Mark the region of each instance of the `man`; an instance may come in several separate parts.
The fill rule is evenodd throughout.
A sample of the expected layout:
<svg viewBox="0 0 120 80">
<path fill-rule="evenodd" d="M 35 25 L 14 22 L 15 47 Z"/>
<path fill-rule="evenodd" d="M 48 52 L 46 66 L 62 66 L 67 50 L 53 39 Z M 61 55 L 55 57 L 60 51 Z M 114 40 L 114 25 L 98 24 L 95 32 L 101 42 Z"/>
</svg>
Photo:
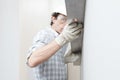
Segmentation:
<svg viewBox="0 0 120 80">
<path fill-rule="evenodd" d="M 67 16 L 61 13 L 55 12 L 52 14 L 51 21 L 51 27 L 40 31 L 35 37 L 33 41 L 33 44 L 29 51 L 29 54 L 27 58 L 27 62 L 28 66 L 32 67 L 35 73 L 35 80 L 67 80 L 67 75 L 66 70 L 67 72 L 66 67 L 64 61 L 64 54 L 66 50 L 67 45 L 64 45 L 67 43 L 77 38 L 79 38 L 78 37 L 80 33 L 82 28 L 80 23 L 79 25 L 76 19 L 72 20 L 71 20 L 67 22 Z"/>
</svg>

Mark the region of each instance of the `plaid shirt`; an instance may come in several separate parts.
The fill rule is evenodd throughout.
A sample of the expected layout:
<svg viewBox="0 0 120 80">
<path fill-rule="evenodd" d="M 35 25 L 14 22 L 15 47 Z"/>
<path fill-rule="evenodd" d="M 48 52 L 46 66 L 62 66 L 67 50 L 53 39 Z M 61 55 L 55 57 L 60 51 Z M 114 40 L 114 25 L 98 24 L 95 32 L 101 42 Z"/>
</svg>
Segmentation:
<svg viewBox="0 0 120 80">
<path fill-rule="evenodd" d="M 66 50 L 67 45 L 64 46 L 58 51 L 50 58 L 46 61 L 33 68 L 32 68 L 34 72 L 35 78 L 35 80 L 67 80 L 67 71 L 66 66 L 64 62 L 64 54 Z M 58 36 L 58 33 L 56 32 L 51 28 L 46 28 L 48 29 L 42 30 L 39 32 L 37 34 L 34 38 L 32 47 L 30 48 L 28 54 L 29 52 L 27 59 L 28 61 L 28 59 L 32 53 L 34 51 L 39 47 L 41 47 L 49 43 L 53 40 Z"/>
</svg>

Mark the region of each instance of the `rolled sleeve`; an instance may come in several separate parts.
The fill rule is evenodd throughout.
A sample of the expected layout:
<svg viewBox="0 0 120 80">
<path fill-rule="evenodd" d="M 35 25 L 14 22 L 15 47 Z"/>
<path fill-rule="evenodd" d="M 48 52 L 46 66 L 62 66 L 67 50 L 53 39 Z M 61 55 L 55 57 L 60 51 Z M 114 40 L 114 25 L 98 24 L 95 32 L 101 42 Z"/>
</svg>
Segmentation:
<svg viewBox="0 0 120 80">
<path fill-rule="evenodd" d="M 42 32 L 38 32 L 36 36 L 34 37 L 32 45 L 29 49 L 27 53 L 28 53 L 27 56 L 26 64 L 29 65 L 28 62 L 28 60 L 34 51 L 40 47 L 44 46 L 45 44 L 46 46 L 46 37 L 45 39 L 46 35 L 44 31 L 40 31 Z"/>
</svg>

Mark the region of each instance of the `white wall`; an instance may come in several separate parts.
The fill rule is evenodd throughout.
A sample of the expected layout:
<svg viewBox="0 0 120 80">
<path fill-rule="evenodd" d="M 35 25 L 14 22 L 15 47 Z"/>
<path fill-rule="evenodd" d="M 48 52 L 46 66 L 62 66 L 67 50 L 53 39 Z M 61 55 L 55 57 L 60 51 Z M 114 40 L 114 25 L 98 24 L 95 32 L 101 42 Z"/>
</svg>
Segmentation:
<svg viewBox="0 0 120 80">
<path fill-rule="evenodd" d="M 82 71 L 83 77 L 83 79 L 81 80 L 120 80 L 120 1 L 118 0 L 87 0 L 86 8 L 85 25 L 84 39 L 83 50 L 83 63 L 82 68 L 83 66 L 83 73 Z"/>
<path fill-rule="evenodd" d="M 19 28 L 18 13 L 19 12 L 18 9 L 18 0 L 0 0 L 0 80 L 19 80 L 19 59 L 20 49 L 19 51 L 20 47 L 20 43 L 19 32 L 20 32 Z"/>
</svg>

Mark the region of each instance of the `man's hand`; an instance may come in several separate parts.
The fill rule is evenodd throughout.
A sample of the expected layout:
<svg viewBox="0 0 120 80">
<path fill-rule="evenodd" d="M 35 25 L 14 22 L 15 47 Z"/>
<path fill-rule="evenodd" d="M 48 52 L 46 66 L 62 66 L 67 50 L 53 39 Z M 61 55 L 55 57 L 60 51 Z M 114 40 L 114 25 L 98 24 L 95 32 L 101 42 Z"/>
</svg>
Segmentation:
<svg viewBox="0 0 120 80">
<path fill-rule="evenodd" d="M 78 38 L 82 30 L 82 24 L 81 24 L 75 19 L 71 19 L 73 20 L 68 20 L 67 24 L 60 35 L 54 40 L 61 46 L 63 46 L 65 43 L 70 42 L 75 39 Z"/>
</svg>

